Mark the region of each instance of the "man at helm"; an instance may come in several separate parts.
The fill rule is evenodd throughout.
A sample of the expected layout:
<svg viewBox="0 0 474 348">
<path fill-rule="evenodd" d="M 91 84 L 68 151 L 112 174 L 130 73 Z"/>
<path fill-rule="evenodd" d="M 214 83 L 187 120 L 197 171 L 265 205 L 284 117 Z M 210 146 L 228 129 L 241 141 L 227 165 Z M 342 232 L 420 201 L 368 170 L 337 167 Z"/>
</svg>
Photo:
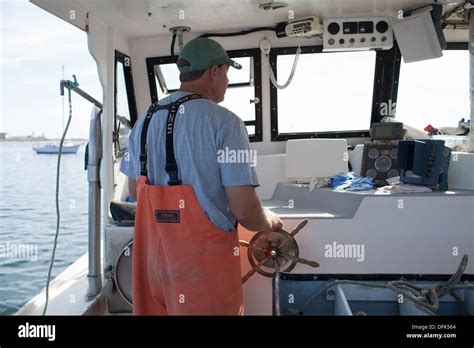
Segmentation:
<svg viewBox="0 0 474 348">
<path fill-rule="evenodd" d="M 181 84 L 180 89 L 151 106 L 147 113 L 138 119 L 130 135 L 128 151 L 121 164 L 121 171 L 129 177 L 129 195 L 137 201 L 134 236 L 132 277 L 133 313 L 140 315 L 237 315 L 243 313 L 243 304 L 237 223 L 252 231 L 273 231 L 282 227 L 282 222 L 277 215 L 263 208 L 255 190 L 258 185 L 257 175 L 251 163 L 232 163 L 217 155 L 223 151 L 250 151 L 247 131 L 242 120 L 229 110 L 217 104 L 223 100 L 228 84 L 227 72 L 230 67 L 240 69 L 241 65 L 230 59 L 220 43 L 207 38 L 196 38 L 183 47 L 177 60 Z"/>
</svg>

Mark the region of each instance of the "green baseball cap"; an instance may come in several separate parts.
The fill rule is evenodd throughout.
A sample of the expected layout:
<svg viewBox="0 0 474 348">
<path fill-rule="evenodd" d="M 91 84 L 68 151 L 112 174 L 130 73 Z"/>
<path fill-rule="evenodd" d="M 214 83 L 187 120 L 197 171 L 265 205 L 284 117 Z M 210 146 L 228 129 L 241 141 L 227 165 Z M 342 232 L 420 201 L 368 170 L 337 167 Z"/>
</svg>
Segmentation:
<svg viewBox="0 0 474 348">
<path fill-rule="evenodd" d="M 178 58 L 178 69 L 182 72 L 190 72 L 208 69 L 209 68 L 215 65 L 221 65 L 223 64 L 231 66 L 237 69 L 242 69 L 241 65 L 230 58 L 224 48 L 217 42 L 208 38 L 195 38 L 187 43 L 182 49 Z M 189 65 L 185 64 L 189 62 Z"/>
</svg>

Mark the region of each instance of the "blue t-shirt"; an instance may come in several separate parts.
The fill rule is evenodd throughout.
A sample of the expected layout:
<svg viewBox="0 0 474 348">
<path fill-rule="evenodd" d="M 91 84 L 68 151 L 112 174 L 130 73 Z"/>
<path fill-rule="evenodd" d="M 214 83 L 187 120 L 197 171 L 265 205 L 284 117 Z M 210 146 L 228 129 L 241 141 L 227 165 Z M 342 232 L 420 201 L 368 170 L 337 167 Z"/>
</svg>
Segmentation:
<svg viewBox="0 0 474 348">
<path fill-rule="evenodd" d="M 239 117 L 227 109 L 207 99 L 194 99 L 183 104 L 177 114 L 174 129 L 174 150 L 180 178 L 183 184 L 192 186 L 199 202 L 204 211 L 212 223 L 221 230 L 228 231 L 235 229 L 236 221 L 229 209 L 224 186 L 241 186 L 246 185 L 259 186 L 255 170 L 256 160 L 256 154 L 254 150 L 250 150 L 247 131 L 243 122 Z M 164 168 L 166 163 L 166 153 L 165 148 L 167 110 L 160 110 L 155 113 L 150 122 L 147 135 L 148 169 L 148 178 L 151 185 L 168 185 L 169 177 Z M 137 121 L 129 137 L 128 149 L 121 162 L 120 170 L 131 179 L 137 179 L 139 171 L 140 138 L 146 112 Z M 178 91 L 160 100 L 160 105 L 169 104 L 190 93 Z"/>
</svg>

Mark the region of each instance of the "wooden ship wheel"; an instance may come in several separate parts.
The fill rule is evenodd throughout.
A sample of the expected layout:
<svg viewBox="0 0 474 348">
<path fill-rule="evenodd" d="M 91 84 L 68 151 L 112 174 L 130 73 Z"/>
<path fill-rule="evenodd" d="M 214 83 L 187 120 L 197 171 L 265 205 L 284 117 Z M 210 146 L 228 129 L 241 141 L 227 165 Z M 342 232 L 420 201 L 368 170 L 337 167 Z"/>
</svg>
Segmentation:
<svg viewBox="0 0 474 348">
<path fill-rule="evenodd" d="M 288 232 L 282 229 L 270 232 L 257 232 L 249 242 L 241 240 L 240 245 L 249 248 L 247 253 L 249 262 L 252 268 L 242 279 L 243 284 L 254 274 L 258 273 L 267 277 L 272 277 L 275 272 L 291 272 L 298 262 L 304 264 L 314 267 L 319 267 L 319 262 L 312 261 L 299 257 L 299 247 L 294 237 L 308 222 L 308 218 L 299 223 L 297 227 L 290 232 Z"/>
</svg>

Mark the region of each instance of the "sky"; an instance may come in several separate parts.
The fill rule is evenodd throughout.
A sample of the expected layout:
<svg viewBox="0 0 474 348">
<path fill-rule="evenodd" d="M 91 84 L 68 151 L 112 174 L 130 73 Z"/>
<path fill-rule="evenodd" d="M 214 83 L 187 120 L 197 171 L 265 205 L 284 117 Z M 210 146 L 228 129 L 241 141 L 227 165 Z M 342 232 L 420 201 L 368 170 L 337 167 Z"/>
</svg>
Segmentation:
<svg viewBox="0 0 474 348">
<path fill-rule="evenodd" d="M 87 48 L 87 38 L 86 33 L 25 0 L 0 0 L 0 116 L 0 132 L 7 132 L 9 136 L 24 136 L 33 134 L 38 136 L 44 135 L 49 138 L 60 138 L 62 131 L 62 98 L 59 91 L 59 83 L 62 77 L 62 66 L 65 65 L 65 78 L 72 80 L 72 75 L 75 74 L 81 88 L 100 101 L 102 94 L 102 89 L 98 78 L 96 65 Z M 88 138 L 90 114 L 92 105 L 73 92 L 73 118 L 68 133 L 68 138 Z M 67 95 L 65 101 L 65 120 L 68 116 Z"/>
<path fill-rule="evenodd" d="M 429 123 L 436 128 L 443 127 L 457 127 L 458 123 L 462 118 L 470 119 L 469 85 L 469 50 L 445 50 L 442 57 L 435 59 L 407 64 L 402 63 L 400 76 L 398 100 L 396 111 L 397 119 L 419 129 L 424 129 Z"/>
</svg>

